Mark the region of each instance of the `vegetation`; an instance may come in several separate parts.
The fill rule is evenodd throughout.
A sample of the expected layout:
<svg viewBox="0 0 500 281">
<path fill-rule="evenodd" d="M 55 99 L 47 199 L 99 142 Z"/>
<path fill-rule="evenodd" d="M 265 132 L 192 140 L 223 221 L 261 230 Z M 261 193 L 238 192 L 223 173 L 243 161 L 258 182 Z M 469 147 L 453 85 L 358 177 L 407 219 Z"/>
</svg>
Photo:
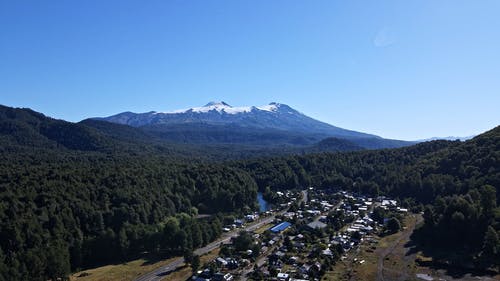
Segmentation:
<svg viewBox="0 0 500 281">
<path fill-rule="evenodd" d="M 387 230 L 389 234 L 393 234 L 399 232 L 401 228 L 401 224 L 399 220 L 395 218 L 392 218 L 388 220 L 387 225 Z"/>
<path fill-rule="evenodd" d="M 205 161 L 202 150 L 193 150 L 195 161 L 190 161 L 190 155 L 185 156 L 175 146 L 146 144 L 133 140 L 125 140 L 82 124 L 75 124 L 48 118 L 36 112 L 1 107 L 0 113 L 0 280 L 43 280 L 61 278 L 78 269 L 136 258 L 143 252 L 165 257 L 181 255 L 213 240 L 219 235 L 222 227 L 222 213 L 243 213 L 256 208 L 255 198 L 258 189 L 267 193 L 271 190 L 308 187 L 328 188 L 335 187 L 370 195 L 388 195 L 401 201 L 402 206 L 425 211 L 425 223 L 421 243 L 444 252 L 455 249 L 468 254 L 475 266 L 488 267 L 498 266 L 500 247 L 499 243 L 500 217 L 498 190 L 500 186 L 500 126 L 467 142 L 436 141 L 398 149 L 331 154 L 327 153 L 224 162 Z M 206 219 L 195 219 L 197 213 L 209 213 L 214 215 Z M 441 257 L 448 260 L 463 262 L 449 257 Z"/>
</svg>

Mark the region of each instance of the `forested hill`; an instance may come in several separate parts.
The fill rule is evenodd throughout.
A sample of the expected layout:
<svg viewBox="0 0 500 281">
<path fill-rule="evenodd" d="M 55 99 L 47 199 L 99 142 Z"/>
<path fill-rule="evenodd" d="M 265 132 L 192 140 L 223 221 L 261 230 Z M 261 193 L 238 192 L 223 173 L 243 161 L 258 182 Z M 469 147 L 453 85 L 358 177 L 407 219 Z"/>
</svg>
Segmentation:
<svg viewBox="0 0 500 281">
<path fill-rule="evenodd" d="M 462 193 L 485 184 L 500 186 L 499 164 L 500 126 L 466 142 L 454 141 L 436 141 L 421 143 L 413 146 L 397 149 L 353 152 L 342 153 L 334 155 L 323 153 L 311 155 L 271 158 L 240 162 L 241 167 L 251 173 L 261 189 L 269 185 L 275 188 L 284 188 L 308 186 L 349 188 L 360 192 L 372 194 L 387 194 L 392 196 L 409 197 L 424 203 L 432 202 L 436 196 Z"/>
<path fill-rule="evenodd" d="M 71 270 L 120 261 L 136 257 L 145 251 L 166 257 L 198 247 L 216 238 L 222 230 L 222 218 L 218 215 L 201 221 L 194 218 L 197 213 L 242 212 L 254 209 L 257 188 L 252 178 L 242 170 L 218 164 L 183 164 L 159 157 L 95 154 L 65 154 L 49 152 L 43 152 L 30 155 L 0 154 L 0 280 L 47 280 L 67 275 Z"/>
</svg>

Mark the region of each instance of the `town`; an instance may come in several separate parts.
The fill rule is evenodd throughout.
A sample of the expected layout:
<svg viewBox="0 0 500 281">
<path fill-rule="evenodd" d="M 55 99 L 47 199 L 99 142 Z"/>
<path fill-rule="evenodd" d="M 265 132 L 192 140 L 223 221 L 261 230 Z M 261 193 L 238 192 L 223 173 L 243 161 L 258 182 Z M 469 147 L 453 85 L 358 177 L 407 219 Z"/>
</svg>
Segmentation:
<svg viewBox="0 0 500 281">
<path fill-rule="evenodd" d="M 319 280 L 337 261 L 345 259 L 362 243 L 373 243 L 376 239 L 373 234 L 392 233 L 399 231 L 404 216 L 409 210 L 399 206 L 398 202 L 382 196 L 373 198 L 338 190 L 318 189 L 311 187 L 300 191 L 279 191 L 274 194 L 277 203 L 271 211 L 249 214 L 242 218 L 234 219 L 233 223 L 224 226 L 224 232 L 237 231 L 238 235 L 225 241 L 221 246 L 218 256 L 201 267 L 196 263 L 192 280 L 200 281 L 259 280 Z M 251 231 L 243 227 L 267 217 L 274 217 L 273 221 Z"/>
</svg>

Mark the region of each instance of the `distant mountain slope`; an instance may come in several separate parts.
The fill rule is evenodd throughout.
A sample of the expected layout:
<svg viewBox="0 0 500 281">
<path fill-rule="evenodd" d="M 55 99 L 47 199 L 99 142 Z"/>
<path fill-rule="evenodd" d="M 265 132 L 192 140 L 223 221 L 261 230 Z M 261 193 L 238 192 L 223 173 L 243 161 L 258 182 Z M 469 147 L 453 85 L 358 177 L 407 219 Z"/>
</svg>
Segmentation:
<svg viewBox="0 0 500 281">
<path fill-rule="evenodd" d="M 438 140 L 443 140 L 456 141 L 454 140 L 466 141 L 471 139 L 475 137 L 475 135 L 470 135 L 472 136 L 459 137 L 455 136 L 441 137 L 435 137 L 419 140 L 417 141 L 422 142 L 424 142 Z"/>
<path fill-rule="evenodd" d="M 265 106 L 233 107 L 224 102 L 211 102 L 204 106 L 170 112 L 156 112 L 138 113 L 126 112 L 108 117 L 94 119 L 143 128 L 144 130 L 171 141 L 193 143 L 217 143 L 267 145 L 312 145 L 326 138 L 332 137 L 350 140 L 359 146 L 371 149 L 401 147 L 415 143 L 395 140 L 389 140 L 373 135 L 340 128 L 311 118 L 284 104 L 274 103 Z"/>
<path fill-rule="evenodd" d="M 50 118 L 40 113 L 27 109 L 19 109 L 2 106 L 0 104 L 0 138 L 4 145 L 21 145 L 34 147 L 57 148 L 63 148 L 81 150 L 96 150 L 104 147 L 110 144 L 109 140 L 97 131 L 89 127 L 60 120 Z"/>
<path fill-rule="evenodd" d="M 344 141 L 326 146 L 316 144 L 319 137 L 307 136 L 286 131 L 250 129 L 243 130 L 238 126 L 229 126 L 194 124 L 190 126 L 178 125 L 172 125 L 168 131 L 157 130 L 152 126 L 147 128 L 137 127 L 90 119 L 75 123 L 54 119 L 29 109 L 21 108 L 13 108 L 0 105 L 0 151 L 17 153 L 22 152 L 45 151 L 49 150 L 55 153 L 65 153 L 73 151 L 122 154 L 149 155 L 153 154 L 180 159 L 221 160 L 247 158 L 273 155 L 300 154 L 316 152 L 332 152 L 362 149 L 354 145 L 344 145 L 349 141 Z M 274 145 L 276 141 L 283 143 L 291 143 L 295 145 Z"/>
<path fill-rule="evenodd" d="M 133 127 L 106 122 L 90 120 L 78 123 L 74 123 L 51 118 L 30 109 L 22 108 L 13 108 L 0 105 L 0 151 L 17 153 L 39 151 L 51 151 L 57 153 L 67 153 L 73 151 L 124 154 L 160 154 L 167 157 L 184 158 L 190 158 L 209 157 L 210 153 L 203 153 L 202 149 L 198 147 L 175 144 L 169 144 L 164 141 Z"/>
<path fill-rule="evenodd" d="M 321 141 L 314 145 L 311 149 L 313 150 L 315 149 L 319 151 L 353 151 L 361 150 L 365 149 L 361 146 L 355 144 L 354 142 L 343 139 L 335 138 L 328 138 Z"/>
</svg>

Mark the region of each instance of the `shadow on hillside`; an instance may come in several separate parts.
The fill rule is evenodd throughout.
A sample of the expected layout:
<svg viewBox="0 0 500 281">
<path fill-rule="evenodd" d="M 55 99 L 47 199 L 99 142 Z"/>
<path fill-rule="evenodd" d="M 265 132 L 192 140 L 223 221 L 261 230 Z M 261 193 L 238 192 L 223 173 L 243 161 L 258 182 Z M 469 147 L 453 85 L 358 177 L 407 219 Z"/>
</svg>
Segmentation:
<svg viewBox="0 0 500 281">
<path fill-rule="evenodd" d="M 142 266 L 146 266 L 154 264 L 161 261 L 175 257 L 176 256 L 170 255 L 169 256 L 154 254 L 146 254 L 140 257 L 141 258 L 145 260 L 141 265 Z"/>
<path fill-rule="evenodd" d="M 166 271 L 158 274 L 156 275 L 162 277 L 172 274 L 172 273 L 180 271 L 186 268 L 187 266 L 185 265 L 180 267 L 179 267 L 173 270 Z"/>
<path fill-rule="evenodd" d="M 421 252 L 423 255 L 417 255 L 416 262 L 418 265 L 436 270 L 443 270 L 448 275 L 454 278 L 462 278 L 469 273 L 473 276 L 494 276 L 498 274 L 498 272 L 490 269 L 479 267 L 468 252 L 464 251 L 457 251 L 457 249 L 451 249 L 447 250 L 439 249 L 429 243 L 429 236 L 424 227 L 422 227 L 415 230 L 410 237 L 410 241 L 405 244 L 405 247 L 408 248 L 407 256 Z"/>
</svg>

